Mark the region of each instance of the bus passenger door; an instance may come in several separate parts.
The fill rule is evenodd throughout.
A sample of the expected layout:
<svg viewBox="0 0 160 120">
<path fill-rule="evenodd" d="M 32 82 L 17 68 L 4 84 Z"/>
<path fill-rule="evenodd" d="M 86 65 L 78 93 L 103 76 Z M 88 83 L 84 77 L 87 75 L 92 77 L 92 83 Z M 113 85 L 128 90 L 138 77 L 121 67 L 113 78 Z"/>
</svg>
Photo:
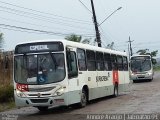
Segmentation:
<svg viewBox="0 0 160 120">
<path fill-rule="evenodd" d="M 65 73 L 68 73 L 68 97 L 67 95 L 68 99 L 68 104 L 71 104 L 76 103 L 80 101 L 80 97 L 79 84 L 78 73 L 77 62 L 76 53 L 74 49 L 75 48 L 67 48 L 66 57 L 67 55 L 66 61 L 67 59 L 67 72 Z"/>
</svg>

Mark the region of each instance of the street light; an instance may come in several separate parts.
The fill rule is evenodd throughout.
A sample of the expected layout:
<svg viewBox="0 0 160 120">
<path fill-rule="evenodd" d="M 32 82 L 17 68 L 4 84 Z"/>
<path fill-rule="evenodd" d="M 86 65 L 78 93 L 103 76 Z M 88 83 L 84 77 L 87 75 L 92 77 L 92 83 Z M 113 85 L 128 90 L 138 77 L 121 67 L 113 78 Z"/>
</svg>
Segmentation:
<svg viewBox="0 0 160 120">
<path fill-rule="evenodd" d="M 121 7 L 120 7 L 113 12 L 106 18 L 97 26 L 100 26 L 102 24 L 110 17 L 116 12 L 121 9 L 123 8 Z"/>
</svg>

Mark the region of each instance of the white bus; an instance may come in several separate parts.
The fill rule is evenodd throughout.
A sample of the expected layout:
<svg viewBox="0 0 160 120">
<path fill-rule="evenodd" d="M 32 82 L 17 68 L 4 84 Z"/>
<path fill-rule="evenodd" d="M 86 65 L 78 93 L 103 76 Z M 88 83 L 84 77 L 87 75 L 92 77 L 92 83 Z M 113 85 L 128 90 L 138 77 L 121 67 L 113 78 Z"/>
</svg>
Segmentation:
<svg viewBox="0 0 160 120">
<path fill-rule="evenodd" d="M 46 110 L 50 107 L 61 106 L 68 106 L 72 104 L 78 105 L 81 107 L 85 107 L 88 101 L 98 98 L 110 95 L 118 96 L 119 92 L 125 91 L 128 86 L 129 80 L 128 61 L 126 52 L 121 52 L 98 47 L 80 43 L 63 40 L 41 40 L 20 44 L 15 47 L 14 64 L 14 90 L 15 102 L 17 106 L 30 106 L 37 107 L 41 111 Z"/>
<path fill-rule="evenodd" d="M 151 81 L 153 78 L 153 72 L 154 74 L 153 69 L 151 57 L 150 55 L 134 55 L 136 56 L 132 56 L 130 62 L 130 68 L 131 72 L 130 76 L 134 83 L 135 82 L 141 80 L 146 80 Z"/>
</svg>

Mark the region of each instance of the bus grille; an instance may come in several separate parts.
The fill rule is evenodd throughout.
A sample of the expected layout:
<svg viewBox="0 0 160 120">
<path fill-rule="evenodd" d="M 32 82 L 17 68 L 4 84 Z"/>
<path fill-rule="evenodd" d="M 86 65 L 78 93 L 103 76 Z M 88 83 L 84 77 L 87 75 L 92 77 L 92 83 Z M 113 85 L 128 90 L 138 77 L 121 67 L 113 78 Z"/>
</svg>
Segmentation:
<svg viewBox="0 0 160 120">
<path fill-rule="evenodd" d="M 141 78 L 145 78 L 145 75 L 139 75 L 136 77 Z"/>
<path fill-rule="evenodd" d="M 29 88 L 29 91 L 32 92 L 45 92 L 53 90 L 53 89 L 57 87 L 54 86 L 53 87 L 49 87 L 41 88 Z"/>
<path fill-rule="evenodd" d="M 44 103 L 48 102 L 48 99 L 30 99 L 32 103 Z"/>
</svg>

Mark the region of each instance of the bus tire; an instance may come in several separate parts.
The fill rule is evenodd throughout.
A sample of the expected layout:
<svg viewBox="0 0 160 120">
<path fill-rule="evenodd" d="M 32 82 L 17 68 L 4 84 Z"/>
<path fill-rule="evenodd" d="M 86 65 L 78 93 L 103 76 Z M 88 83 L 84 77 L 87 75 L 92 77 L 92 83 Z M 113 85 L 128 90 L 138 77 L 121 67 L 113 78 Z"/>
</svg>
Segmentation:
<svg viewBox="0 0 160 120">
<path fill-rule="evenodd" d="M 87 104 L 87 95 L 85 90 L 83 88 L 81 95 L 81 99 L 79 105 L 81 108 L 86 106 Z"/>
<path fill-rule="evenodd" d="M 117 82 L 114 86 L 114 92 L 113 96 L 116 97 L 119 95 L 118 90 L 118 86 Z"/>
<path fill-rule="evenodd" d="M 133 83 L 136 83 L 138 81 L 134 80 L 133 79 Z"/>
<path fill-rule="evenodd" d="M 154 79 L 149 79 L 148 82 L 150 82 Z"/>
<path fill-rule="evenodd" d="M 40 111 L 44 111 L 43 112 L 48 110 L 48 107 L 46 106 L 39 106 L 36 108 Z"/>
</svg>

